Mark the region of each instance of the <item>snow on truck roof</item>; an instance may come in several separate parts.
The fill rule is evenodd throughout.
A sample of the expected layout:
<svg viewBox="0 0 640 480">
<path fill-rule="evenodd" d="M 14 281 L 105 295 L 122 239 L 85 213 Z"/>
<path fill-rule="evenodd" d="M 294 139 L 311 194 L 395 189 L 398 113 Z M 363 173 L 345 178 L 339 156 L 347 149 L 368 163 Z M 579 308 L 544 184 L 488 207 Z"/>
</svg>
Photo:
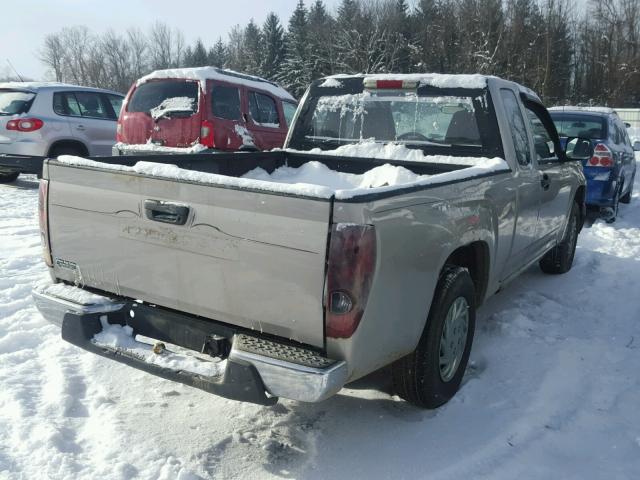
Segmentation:
<svg viewBox="0 0 640 480">
<path fill-rule="evenodd" d="M 412 74 L 339 74 L 326 77 L 320 86 L 327 88 L 340 88 L 342 85 L 339 80 L 349 78 L 363 78 L 363 80 L 371 81 L 400 80 L 404 81 L 415 82 L 420 86 L 430 86 L 440 88 L 483 89 L 487 87 L 489 80 L 504 80 L 494 76 L 479 74 L 450 74 L 428 73 L 416 73 Z M 538 100 L 538 95 L 532 90 L 515 82 L 508 81 L 516 86 L 522 92 Z"/>
<path fill-rule="evenodd" d="M 218 80 L 236 83 L 268 92 L 281 99 L 295 101 L 294 97 L 276 83 L 267 80 L 260 77 L 254 76 L 216 67 L 198 67 L 194 68 L 187 68 L 158 70 L 140 78 L 136 83 L 136 87 L 150 80 L 159 79 L 183 79 L 196 80 L 202 84 L 209 80 Z"/>
<path fill-rule="evenodd" d="M 606 114 L 617 114 L 616 110 L 612 108 L 608 107 L 590 106 L 555 106 L 548 109 L 550 111 L 559 112 L 557 111 L 568 112 L 584 112 Z"/>
</svg>

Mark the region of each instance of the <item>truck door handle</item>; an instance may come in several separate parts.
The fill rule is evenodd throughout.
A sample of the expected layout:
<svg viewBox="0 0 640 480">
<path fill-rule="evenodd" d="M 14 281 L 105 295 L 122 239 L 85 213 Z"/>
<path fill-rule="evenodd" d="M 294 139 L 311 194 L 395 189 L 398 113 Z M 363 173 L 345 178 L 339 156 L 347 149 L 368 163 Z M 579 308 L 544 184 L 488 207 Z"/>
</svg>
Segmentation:
<svg viewBox="0 0 640 480">
<path fill-rule="evenodd" d="M 550 184 L 551 182 L 549 177 L 548 174 L 544 173 L 542 177 L 541 182 L 542 187 L 545 191 L 549 189 L 550 188 Z"/>
<path fill-rule="evenodd" d="M 147 199 L 144 203 L 145 212 L 147 218 L 153 221 L 178 225 L 184 225 L 186 222 L 189 214 L 190 208 L 184 205 L 157 200 Z"/>
</svg>

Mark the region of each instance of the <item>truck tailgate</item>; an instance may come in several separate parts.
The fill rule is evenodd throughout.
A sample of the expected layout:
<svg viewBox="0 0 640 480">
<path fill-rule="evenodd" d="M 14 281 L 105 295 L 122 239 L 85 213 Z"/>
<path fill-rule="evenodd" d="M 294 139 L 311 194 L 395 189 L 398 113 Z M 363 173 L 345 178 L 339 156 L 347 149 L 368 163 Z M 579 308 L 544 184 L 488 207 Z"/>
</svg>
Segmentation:
<svg viewBox="0 0 640 480">
<path fill-rule="evenodd" d="M 324 342 L 323 295 L 327 241 L 331 211 L 331 201 L 271 194 L 156 178 L 110 170 L 87 169 L 51 163 L 49 167 L 49 227 L 55 276 L 61 279 L 170 308 L 292 339 L 322 348 Z M 149 219 L 145 206 L 151 206 L 150 201 L 168 202 L 172 205 L 188 207 L 186 222 L 180 225 Z M 171 221 L 173 217 L 157 212 L 159 218 Z"/>
</svg>

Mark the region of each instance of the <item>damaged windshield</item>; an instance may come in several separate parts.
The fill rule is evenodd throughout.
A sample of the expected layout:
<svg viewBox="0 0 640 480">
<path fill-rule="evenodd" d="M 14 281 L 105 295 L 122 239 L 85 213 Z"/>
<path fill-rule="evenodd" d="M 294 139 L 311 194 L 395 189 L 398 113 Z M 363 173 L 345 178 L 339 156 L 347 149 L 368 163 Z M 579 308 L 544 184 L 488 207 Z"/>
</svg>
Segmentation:
<svg viewBox="0 0 640 480">
<path fill-rule="evenodd" d="M 291 144 L 292 148 L 306 148 L 319 147 L 324 149 L 371 139 L 383 143 L 393 142 L 421 148 L 436 147 L 453 149 L 460 148 L 478 150 L 495 144 L 496 128 L 490 129 L 490 114 L 486 94 L 471 91 L 467 94 L 459 89 L 455 92 L 420 91 L 420 89 L 368 90 L 353 93 L 341 92 L 332 93 L 331 89 L 317 87 L 316 91 L 328 94 L 314 95 L 312 90 L 300 120 L 295 128 Z"/>
</svg>

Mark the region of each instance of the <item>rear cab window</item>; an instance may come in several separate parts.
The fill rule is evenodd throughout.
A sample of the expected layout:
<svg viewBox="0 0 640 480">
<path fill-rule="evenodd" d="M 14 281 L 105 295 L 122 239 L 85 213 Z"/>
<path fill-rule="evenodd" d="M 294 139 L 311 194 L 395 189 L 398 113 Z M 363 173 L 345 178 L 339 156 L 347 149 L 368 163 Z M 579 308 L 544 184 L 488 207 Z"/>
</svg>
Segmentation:
<svg viewBox="0 0 640 480">
<path fill-rule="evenodd" d="M 342 78 L 339 87 L 323 87 L 321 83 L 312 85 L 300 115 L 291 134 L 289 147 L 301 150 L 316 148 L 327 150 L 334 149 L 341 145 L 357 143 L 363 140 L 372 140 L 379 143 L 391 142 L 405 144 L 408 148 L 421 149 L 426 154 L 439 154 L 465 156 L 502 156 L 503 152 L 494 111 L 490 99 L 490 94 L 486 89 L 444 88 L 416 85 L 409 88 L 365 88 L 362 77 Z"/>
<path fill-rule="evenodd" d="M 134 113 L 145 113 L 155 118 L 188 117 L 198 112 L 199 99 L 199 83 L 195 81 L 169 80 L 154 80 L 142 84 L 135 89 L 126 107 L 127 112 Z"/>
<path fill-rule="evenodd" d="M 519 104 L 515 94 L 512 90 L 506 89 L 501 89 L 500 91 L 505 111 L 510 128 L 517 161 L 520 166 L 526 167 L 531 165 L 531 157 L 529 141 L 527 131 Z"/>
<path fill-rule="evenodd" d="M 249 104 L 249 112 L 254 123 L 260 126 L 272 128 L 280 128 L 280 121 L 276 101 L 270 96 L 257 92 L 249 90 L 248 92 Z"/>
<path fill-rule="evenodd" d="M 28 113 L 37 94 L 31 92 L 9 89 L 0 89 L 0 115 L 12 115 Z"/>
</svg>

